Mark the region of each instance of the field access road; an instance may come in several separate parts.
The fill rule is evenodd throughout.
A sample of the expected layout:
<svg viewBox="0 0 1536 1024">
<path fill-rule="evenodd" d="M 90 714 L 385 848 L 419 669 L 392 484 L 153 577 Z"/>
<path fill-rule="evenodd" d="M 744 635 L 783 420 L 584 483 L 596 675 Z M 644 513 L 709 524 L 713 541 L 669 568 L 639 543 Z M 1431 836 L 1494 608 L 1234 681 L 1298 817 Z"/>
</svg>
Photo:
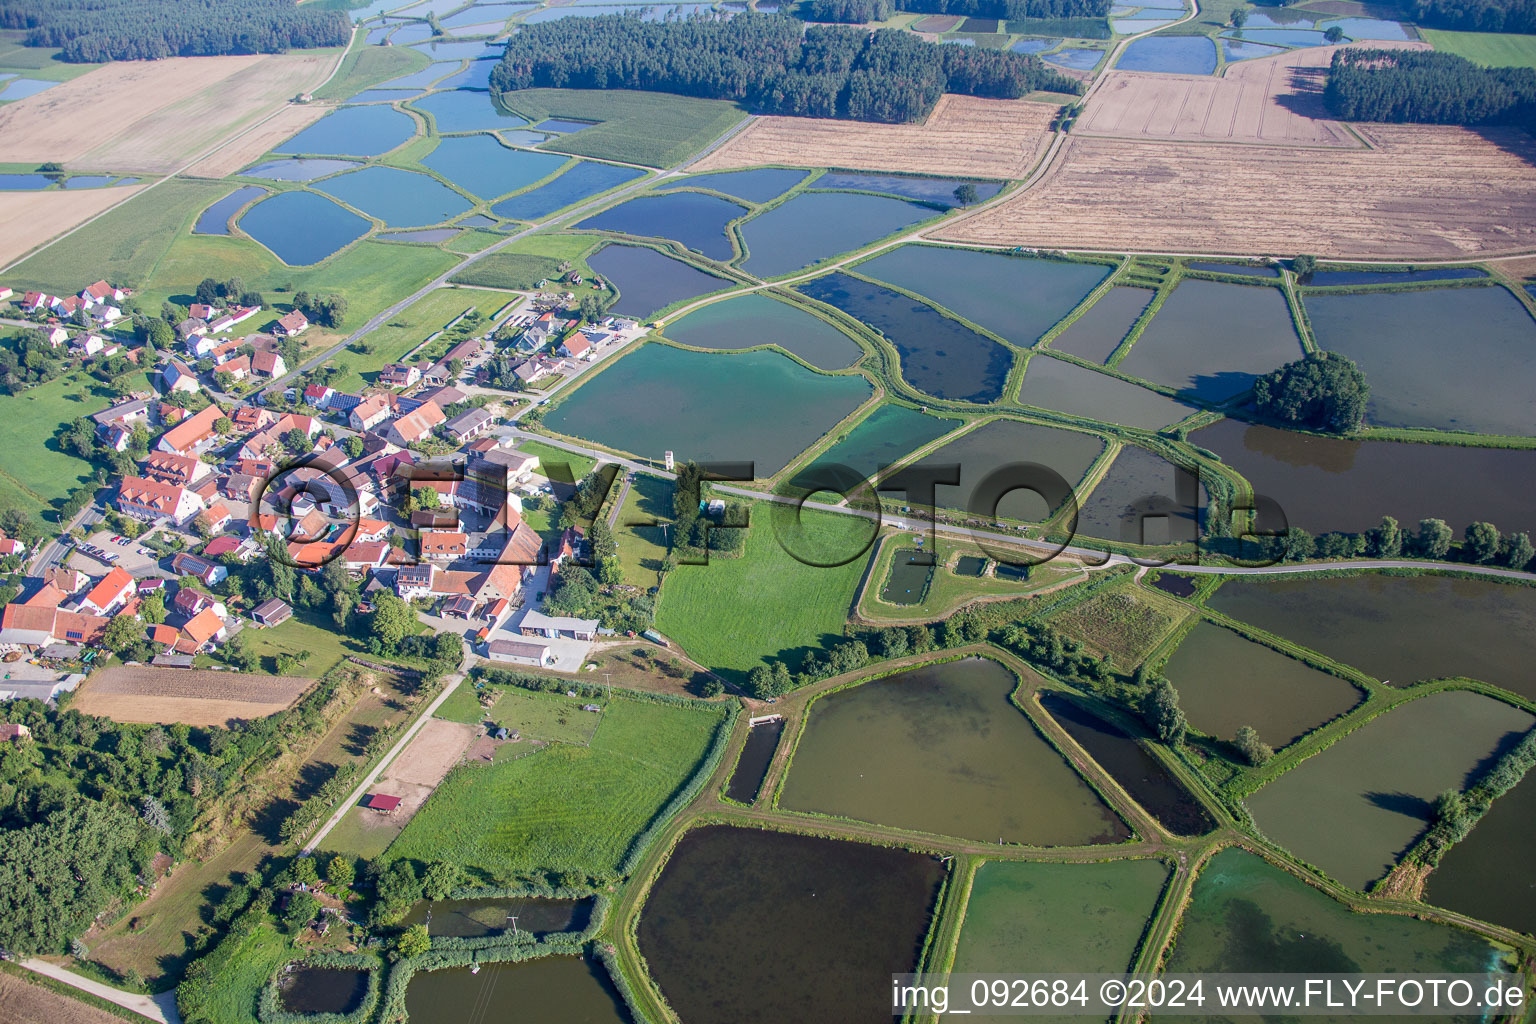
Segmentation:
<svg viewBox="0 0 1536 1024">
<path fill-rule="evenodd" d="M 173 990 L 152 996 L 122 991 L 48 962 L 36 958 L 20 961 L 19 966 L 68 985 L 115 1004 L 161 1024 L 181 1024 Z"/>
</svg>

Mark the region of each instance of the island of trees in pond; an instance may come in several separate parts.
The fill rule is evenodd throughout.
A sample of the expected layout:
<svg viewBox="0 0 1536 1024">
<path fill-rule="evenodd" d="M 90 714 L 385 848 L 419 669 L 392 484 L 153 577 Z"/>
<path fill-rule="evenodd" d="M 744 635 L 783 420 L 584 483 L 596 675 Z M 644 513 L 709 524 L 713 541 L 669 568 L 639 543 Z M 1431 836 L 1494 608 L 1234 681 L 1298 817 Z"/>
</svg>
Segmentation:
<svg viewBox="0 0 1536 1024">
<path fill-rule="evenodd" d="M 1536 0 L 1415 0 L 1411 7 L 1413 20 L 1426 26 L 1475 31 L 1525 33 L 1536 32 Z"/>
<path fill-rule="evenodd" d="M 1484 68 L 1454 54 L 1431 51 L 1346 49 L 1334 54 L 1324 98 L 1337 116 L 1349 120 L 1470 125 L 1503 124 L 1536 125 L 1536 71 L 1528 68 Z"/>
<path fill-rule="evenodd" d="M 1351 359 L 1338 353 L 1325 351 L 1311 354 L 1257 379 L 1254 386 L 1254 400 L 1259 413 L 1289 425 L 1345 434 L 1358 430 L 1363 422 L 1370 390 L 1363 373 Z"/>
<path fill-rule="evenodd" d="M 1017 98 L 1037 89 L 1077 93 L 1082 85 L 1045 67 L 1035 57 L 999 51 L 936 45 L 907 32 L 804 25 L 781 15 L 739 14 L 726 22 L 698 19 L 653 23 L 626 14 L 567 19 L 525 27 L 508 41 L 505 54 L 490 78 L 495 93 L 538 87 L 649 90 L 744 102 L 763 113 L 900 123 L 923 119 L 945 91 L 994 98 Z"/>
<path fill-rule="evenodd" d="M 797 9 L 798 15 L 808 21 L 861 23 L 887 20 L 898 9 L 908 12 L 1004 20 L 1082 18 L 1101 18 L 1106 16 L 1111 6 L 1110 0 L 902 0 L 899 4 L 892 0 L 808 0 Z"/>
<path fill-rule="evenodd" d="M 292 0 L 0 0 L 0 28 L 25 31 L 25 45 L 61 48 L 60 59 L 69 62 L 158 59 L 167 57 L 284 52 L 289 49 L 347 45 L 352 35 L 348 15 L 336 10 L 323 10 L 317 5 L 299 5 Z"/>
</svg>

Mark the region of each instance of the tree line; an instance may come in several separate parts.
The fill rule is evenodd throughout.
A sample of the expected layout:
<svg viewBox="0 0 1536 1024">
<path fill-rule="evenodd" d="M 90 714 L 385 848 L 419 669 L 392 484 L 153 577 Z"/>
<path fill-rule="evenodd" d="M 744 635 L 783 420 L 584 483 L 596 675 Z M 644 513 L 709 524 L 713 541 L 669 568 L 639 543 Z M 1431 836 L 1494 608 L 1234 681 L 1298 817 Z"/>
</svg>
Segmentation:
<svg viewBox="0 0 1536 1024">
<path fill-rule="evenodd" d="M 1536 70 L 1528 68 L 1484 68 L 1454 54 L 1435 51 L 1345 49 L 1333 56 L 1324 97 L 1332 112 L 1347 120 L 1473 125 L 1500 124 L 1536 125 Z"/>
<path fill-rule="evenodd" d="M 88 63 L 116 60 L 150 60 L 171 57 L 284 52 L 289 49 L 347 45 L 352 33 L 350 19 L 340 11 L 320 9 L 319 5 L 298 5 L 296 0 L 5 0 L 0 3 L 0 28 L 25 31 L 25 45 L 60 48 L 62 61 Z"/>
<path fill-rule="evenodd" d="M 743 102 L 763 113 L 901 123 L 923 119 L 945 91 L 994 98 L 1016 98 L 1036 89 L 1078 93 L 1082 85 L 1045 67 L 1035 57 L 993 50 L 934 45 L 909 32 L 812 25 L 779 15 L 740 14 L 726 22 L 698 19 L 650 23 L 626 14 L 563 20 L 528 26 L 512 37 L 490 81 L 494 93 L 538 87 L 648 90 Z"/>
<path fill-rule="evenodd" d="M 1412 17 L 1415 22 L 1431 27 L 1489 32 L 1536 33 L 1536 0 L 1413 0 Z"/>
</svg>

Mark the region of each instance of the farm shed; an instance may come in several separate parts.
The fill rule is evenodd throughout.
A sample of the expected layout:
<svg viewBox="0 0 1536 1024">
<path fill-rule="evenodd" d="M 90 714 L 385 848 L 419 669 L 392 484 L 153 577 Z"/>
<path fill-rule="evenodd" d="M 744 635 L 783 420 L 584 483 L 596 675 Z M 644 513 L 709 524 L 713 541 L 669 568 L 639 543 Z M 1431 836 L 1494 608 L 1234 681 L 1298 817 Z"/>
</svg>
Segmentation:
<svg viewBox="0 0 1536 1024">
<path fill-rule="evenodd" d="M 489 660 L 500 662 L 545 667 L 553 664 L 557 658 L 547 645 L 507 640 L 492 640 L 487 647 Z"/>
<path fill-rule="evenodd" d="M 252 612 L 252 619 L 261 625 L 269 627 L 281 624 L 292 616 L 292 609 L 288 604 L 277 598 L 272 598 L 255 608 Z"/>
<path fill-rule="evenodd" d="M 402 801 L 401 797 L 382 794 L 370 794 L 365 801 L 365 806 L 372 810 L 387 814 L 392 813 L 399 807 Z"/>
</svg>

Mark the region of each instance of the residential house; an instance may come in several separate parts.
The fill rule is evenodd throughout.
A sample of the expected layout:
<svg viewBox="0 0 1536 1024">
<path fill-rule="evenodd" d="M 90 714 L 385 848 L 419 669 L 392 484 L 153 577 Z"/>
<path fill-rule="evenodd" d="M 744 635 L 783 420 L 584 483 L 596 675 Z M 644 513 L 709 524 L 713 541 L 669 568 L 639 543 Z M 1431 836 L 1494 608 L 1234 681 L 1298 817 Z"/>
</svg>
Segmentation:
<svg viewBox="0 0 1536 1024">
<path fill-rule="evenodd" d="M 455 439 L 461 443 L 472 440 L 482 434 L 494 424 L 494 417 L 483 409 L 477 408 L 466 411 L 446 422 L 445 427 Z"/>
<path fill-rule="evenodd" d="M 204 556 L 209 559 L 222 557 L 231 554 L 237 553 L 242 541 L 238 538 L 226 534 L 215 538 L 206 545 L 203 552 Z"/>
<path fill-rule="evenodd" d="M 249 437 L 242 443 L 237 456 L 242 459 L 261 459 L 272 449 L 282 449 L 286 435 L 292 430 L 299 430 L 312 439 L 321 427 L 319 421 L 313 417 L 300 414 L 290 413 L 282 416 L 260 432 Z"/>
<path fill-rule="evenodd" d="M 171 391 L 179 391 L 187 393 L 196 393 L 200 388 L 196 373 L 185 363 L 170 356 L 161 367 L 160 371 L 164 389 Z"/>
<path fill-rule="evenodd" d="M 23 541 L 10 537 L 0 530 L 0 557 L 15 555 L 19 557 L 25 554 L 27 547 Z"/>
<path fill-rule="evenodd" d="M 205 608 L 185 624 L 181 629 L 180 637 L 174 646 L 175 652 L 186 655 L 195 655 L 206 649 L 215 642 L 223 640 L 226 635 L 226 625 L 216 608 Z"/>
<path fill-rule="evenodd" d="M 30 739 L 32 735 L 30 728 L 24 724 L 10 723 L 0 724 L 0 742 L 14 743 L 19 745 L 22 741 Z"/>
<path fill-rule="evenodd" d="M 312 384 L 305 387 L 302 393 L 302 398 L 305 403 L 319 409 L 326 409 L 335 393 L 335 389 L 327 386 L 316 384 Z"/>
<path fill-rule="evenodd" d="M 274 351 L 258 351 L 251 361 L 252 371 L 258 376 L 273 378 L 284 376 L 288 370 L 281 353 Z"/>
<path fill-rule="evenodd" d="M 62 344 L 69 340 L 70 334 L 62 327 L 56 326 L 51 328 L 45 333 L 45 337 L 52 348 L 56 349 Z"/>
<path fill-rule="evenodd" d="M 252 364 L 249 356 L 242 354 L 215 365 L 214 373 L 228 373 L 237 381 L 244 380 L 250 373 Z"/>
<path fill-rule="evenodd" d="M 553 372 L 553 368 L 543 359 L 528 359 L 516 365 L 513 369 L 514 376 L 525 386 L 531 384 Z"/>
<path fill-rule="evenodd" d="M 103 280 L 90 285 L 79 293 L 79 298 L 88 307 L 109 302 L 122 302 L 131 294 L 128 290 L 110 285 Z"/>
<path fill-rule="evenodd" d="M 566 339 L 557 350 L 560 355 L 570 358 L 588 360 L 595 354 L 595 350 L 587 337 L 578 333 Z"/>
<path fill-rule="evenodd" d="M 120 483 L 117 501 L 119 509 L 127 514 L 150 520 L 168 520 L 179 526 L 183 525 L 204 508 L 202 500 L 189 488 L 129 475 Z"/>
<path fill-rule="evenodd" d="M 70 348 L 72 353 L 79 357 L 88 359 L 102 353 L 106 347 L 106 341 L 98 335 L 91 333 L 79 335 L 71 343 Z"/>
<path fill-rule="evenodd" d="M 57 299 L 53 296 L 37 291 L 28 291 L 24 295 L 20 308 L 25 312 L 30 313 L 51 309 Z"/>
<path fill-rule="evenodd" d="M 422 372 L 417 365 L 389 364 L 382 368 L 377 379 L 379 383 L 391 387 L 409 387 L 421 380 Z"/>
<path fill-rule="evenodd" d="M 185 345 L 190 359 L 196 360 L 206 357 L 210 357 L 219 346 L 218 341 L 206 334 L 200 331 L 189 334 L 185 339 Z"/>
<path fill-rule="evenodd" d="M 465 533 L 454 531 L 426 531 L 420 535 L 420 552 L 422 558 L 432 561 L 450 561 L 466 558 L 468 551 L 468 538 Z"/>
<path fill-rule="evenodd" d="M 41 648 L 53 640 L 84 645 L 99 643 L 110 620 L 108 617 L 66 610 L 59 607 L 37 606 L 12 603 L 5 606 L 0 615 L 0 642 Z"/>
<path fill-rule="evenodd" d="M 385 436 L 390 442 L 402 447 L 407 447 L 432 437 L 433 429 L 446 421 L 442 411 L 434 404 L 427 404 L 399 418 L 389 426 L 385 432 Z"/>
<path fill-rule="evenodd" d="M 188 309 L 190 318 L 201 320 L 206 324 L 217 316 L 220 312 L 219 308 L 212 305 L 200 303 L 192 303 Z"/>
<path fill-rule="evenodd" d="M 392 414 L 394 407 L 390 396 L 376 395 L 364 400 L 350 411 L 348 418 L 349 425 L 356 430 L 370 430 L 387 420 Z"/>
<path fill-rule="evenodd" d="M 96 425 L 97 433 L 104 437 L 112 426 L 120 426 L 130 431 L 136 427 L 149 425 L 151 419 L 149 399 L 138 399 L 121 403 L 95 414 L 91 418 Z"/>
<path fill-rule="evenodd" d="M 157 442 L 156 450 L 188 456 L 196 456 L 217 433 L 214 424 L 225 415 L 215 403 L 183 420 L 162 435 Z"/>
<path fill-rule="evenodd" d="M 420 565 L 403 567 L 398 570 L 395 581 L 396 591 L 399 597 L 407 601 L 432 595 L 434 576 L 440 571 L 434 564 L 424 563 Z"/>
<path fill-rule="evenodd" d="M 160 451 L 151 451 L 141 464 L 142 475 L 146 478 L 174 485 L 189 485 L 198 481 L 212 472 L 212 467 L 195 457 Z"/>
<path fill-rule="evenodd" d="M 200 517 L 207 525 L 208 529 L 213 532 L 219 532 L 225 529 L 230 523 L 233 517 L 231 510 L 221 503 L 212 503 Z"/>
<path fill-rule="evenodd" d="M 261 306 L 253 306 L 249 307 L 233 307 L 223 315 L 208 323 L 208 332 L 213 333 L 221 333 L 254 316 L 261 311 Z"/>
<path fill-rule="evenodd" d="M 446 411 L 450 406 L 466 400 L 468 396 L 457 388 L 447 385 L 432 387 L 411 397 L 419 404 L 431 403 L 437 405 L 439 409 Z M 410 411 L 408 408 L 401 411 Z"/>
<path fill-rule="evenodd" d="M 86 613 L 104 616 L 108 616 L 124 607 L 136 591 L 133 577 L 126 569 L 115 567 L 80 601 L 79 610 Z"/>
<path fill-rule="evenodd" d="M 345 550 L 342 557 L 345 566 L 352 571 L 370 570 L 383 567 L 387 563 L 391 550 L 390 544 L 380 541 L 372 541 L 358 542 L 354 541 Z"/>
<path fill-rule="evenodd" d="M 298 335 L 308 328 L 310 324 L 303 312 L 299 310 L 294 310 L 279 318 L 273 332 L 280 337 L 290 337 Z"/>
<path fill-rule="evenodd" d="M 179 576 L 191 576 L 200 580 L 205 586 L 212 587 L 227 577 L 228 573 L 226 567 L 189 553 L 179 553 L 172 557 L 171 564 L 172 570 Z"/>
</svg>

